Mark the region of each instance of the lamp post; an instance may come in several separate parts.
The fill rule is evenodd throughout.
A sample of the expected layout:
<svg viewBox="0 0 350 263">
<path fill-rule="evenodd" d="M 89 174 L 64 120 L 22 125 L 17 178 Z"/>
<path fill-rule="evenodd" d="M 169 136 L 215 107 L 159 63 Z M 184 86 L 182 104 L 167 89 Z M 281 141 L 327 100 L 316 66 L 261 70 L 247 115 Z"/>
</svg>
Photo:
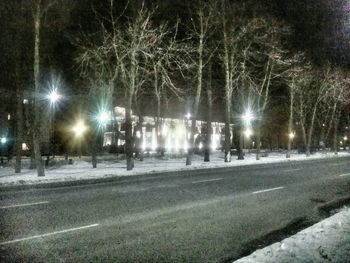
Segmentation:
<svg viewBox="0 0 350 263">
<path fill-rule="evenodd" d="M 93 168 L 97 168 L 97 155 L 101 145 L 97 146 L 99 143 L 101 138 L 102 140 L 102 147 L 104 143 L 104 132 L 107 125 L 111 118 L 110 119 L 110 114 L 107 110 L 101 109 L 99 113 L 97 114 L 96 118 L 98 129 L 93 131 L 92 138 L 92 162 Z"/>
<path fill-rule="evenodd" d="M 0 158 L 1 160 L 1 164 L 3 164 L 3 160 L 4 154 L 5 145 L 7 142 L 7 138 L 5 137 L 1 137 L 0 141 L 1 145 L 1 158 Z"/>
<path fill-rule="evenodd" d="M 81 157 L 81 141 L 83 136 L 87 129 L 86 125 L 85 125 L 84 121 L 80 120 L 73 126 L 72 132 L 73 131 L 75 135 L 75 136 L 78 141 L 78 153 L 80 159 Z"/>
<path fill-rule="evenodd" d="M 243 160 L 244 158 L 243 150 L 245 137 L 249 138 L 253 133 L 251 129 L 251 123 L 254 118 L 255 118 L 252 112 L 248 109 L 241 117 L 242 123 L 240 128 L 239 139 L 238 159 L 239 160 Z"/>
<path fill-rule="evenodd" d="M 54 140 L 55 134 L 54 127 L 55 115 L 55 111 L 57 104 L 61 98 L 61 95 L 57 92 L 57 88 L 53 88 L 47 95 L 47 98 L 50 104 L 51 113 L 50 118 L 50 134 L 49 143 L 48 148 L 49 146 L 49 152 L 48 157 L 46 162 L 48 164 L 50 152 L 51 144 L 50 142 L 52 141 L 52 145 L 54 149 L 55 142 L 54 144 Z M 52 153 L 52 154 L 54 158 L 55 153 L 53 148 Z"/>
<path fill-rule="evenodd" d="M 288 142 L 287 151 L 286 158 L 290 158 L 291 156 L 291 151 L 293 144 L 292 146 L 295 136 L 296 136 L 295 132 L 291 131 L 290 131 L 288 135 Z M 323 147 L 324 145 L 323 141 L 321 146 Z"/>
<path fill-rule="evenodd" d="M 189 136 L 189 131 L 188 133 L 189 125 L 189 121 L 191 118 L 191 113 L 188 112 L 185 116 L 186 122 L 186 130 L 185 137 L 186 135 L 185 141 L 187 146 L 187 150 L 186 165 L 191 165 L 191 156 L 189 156 L 193 153 L 190 151 L 194 150 L 190 148 L 192 148 L 192 142 L 190 142 L 188 138 Z"/>
<path fill-rule="evenodd" d="M 250 110 L 248 110 L 242 115 L 242 119 L 246 127 L 250 126 L 251 122 L 254 118 L 254 116 Z"/>
</svg>

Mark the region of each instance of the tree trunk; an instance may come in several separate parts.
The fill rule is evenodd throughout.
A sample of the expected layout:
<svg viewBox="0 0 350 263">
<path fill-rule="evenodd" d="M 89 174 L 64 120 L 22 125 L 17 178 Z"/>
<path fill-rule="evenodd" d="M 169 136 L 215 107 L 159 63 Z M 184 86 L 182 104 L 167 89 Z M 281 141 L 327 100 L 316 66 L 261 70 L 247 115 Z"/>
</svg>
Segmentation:
<svg viewBox="0 0 350 263">
<path fill-rule="evenodd" d="M 225 162 L 231 162 L 231 155 L 230 148 L 231 150 L 230 130 L 231 110 L 232 90 L 230 78 L 230 73 L 229 50 L 229 44 L 226 20 L 226 11 L 225 0 L 222 0 L 221 4 L 222 6 L 222 14 L 223 34 L 224 58 L 223 58 L 225 74 L 225 144 L 224 148 L 225 158 Z"/>
<path fill-rule="evenodd" d="M 194 104 L 193 106 L 192 129 L 190 138 L 190 142 L 188 150 L 188 152 L 186 160 L 186 165 L 191 165 L 194 151 L 194 134 L 196 131 L 196 123 L 201 94 L 202 88 L 203 63 L 203 48 L 204 30 L 203 25 L 201 22 L 200 27 L 201 29 L 199 37 L 199 42 L 197 50 L 198 58 L 197 79 L 197 86 Z"/>
<path fill-rule="evenodd" d="M 125 120 L 125 150 L 127 166 L 127 170 L 132 170 L 134 165 L 133 162 L 133 154 L 132 135 L 132 128 L 131 109 L 131 100 L 130 98 L 128 104 L 127 102 L 126 110 L 125 115 L 126 113 Z"/>
<path fill-rule="evenodd" d="M 140 113 L 139 118 L 140 128 L 141 144 L 139 147 L 140 151 L 140 155 L 139 157 L 140 161 L 143 161 L 144 159 L 144 150 L 146 149 L 143 149 L 142 144 L 143 140 L 145 140 L 142 127 L 143 121 L 143 117 Z M 152 135 L 152 139 L 153 141 L 153 137 Z"/>
<path fill-rule="evenodd" d="M 231 99 L 230 97 L 226 97 L 225 104 L 226 102 L 225 113 L 225 154 L 225 162 L 231 162 L 231 141 L 230 124 L 231 106 Z"/>
<path fill-rule="evenodd" d="M 207 112 L 208 110 L 207 121 L 207 130 L 205 147 L 204 156 L 204 162 L 209 162 L 210 160 L 210 154 L 212 142 L 212 105 L 213 105 L 211 81 L 211 64 L 210 62 L 208 67 L 209 71 L 208 73 L 207 92 L 207 101 L 208 105 Z"/>
<path fill-rule="evenodd" d="M 315 118 L 316 116 L 317 105 L 314 106 L 314 107 L 312 116 L 311 121 L 310 127 L 307 139 L 306 152 L 306 156 L 309 157 L 311 153 L 311 146 L 313 131 Z"/>
<path fill-rule="evenodd" d="M 291 87 L 290 90 L 290 109 L 288 125 L 288 140 L 287 151 L 286 158 L 290 158 L 291 156 L 291 149 L 292 143 L 293 137 L 292 139 L 291 135 L 293 131 L 293 114 L 294 96 L 294 87 Z M 291 84 L 294 85 L 294 84 L 295 83 Z"/>
<path fill-rule="evenodd" d="M 238 155 L 237 159 L 240 160 L 244 160 L 243 145 L 244 141 L 243 126 L 244 125 L 240 124 L 239 129 L 239 141 L 237 149 L 237 153 Z"/>
<path fill-rule="evenodd" d="M 33 139 L 33 144 L 35 160 L 37 171 L 38 176 L 45 176 L 45 172 L 44 167 L 42 160 L 40 146 L 40 132 L 41 123 L 39 103 L 39 99 L 40 93 L 39 89 L 40 67 L 40 58 L 39 54 L 40 40 L 40 35 L 41 13 L 41 8 L 40 10 L 41 0 L 37 1 L 35 13 L 34 18 L 35 33 L 34 37 L 35 41 L 34 46 L 34 80 L 35 84 L 34 103 L 34 116 Z"/>
<path fill-rule="evenodd" d="M 334 119 L 334 131 L 333 144 L 334 154 L 337 155 L 338 153 L 338 130 L 339 118 L 339 114 L 337 114 L 337 115 Z"/>
<path fill-rule="evenodd" d="M 161 106 L 161 91 L 159 90 L 158 83 L 158 73 L 156 65 L 154 68 L 154 72 L 155 76 L 154 83 L 155 93 L 157 101 L 157 105 L 156 120 L 155 125 L 156 123 L 156 132 L 157 144 L 157 148 L 160 149 L 161 153 L 161 155 L 162 157 L 164 153 L 163 149 L 164 145 L 162 145 L 162 137 L 160 124 Z"/>
<path fill-rule="evenodd" d="M 91 144 L 91 148 L 92 166 L 93 168 L 97 168 L 97 138 L 98 134 L 97 136 L 97 131 L 93 131 Z"/>
<path fill-rule="evenodd" d="M 187 154 L 186 159 L 186 165 L 191 165 L 192 163 L 192 158 L 194 150 L 194 135 L 196 131 L 196 120 L 194 116 L 191 121 L 191 132 L 189 142 Z"/>
<path fill-rule="evenodd" d="M 22 153 L 23 133 L 23 92 L 19 86 L 17 86 L 16 99 L 16 127 L 16 146 L 15 144 L 16 150 L 16 158 L 15 169 L 15 173 L 21 173 L 21 161 Z M 17 77 L 19 77 L 18 74 Z"/>
<path fill-rule="evenodd" d="M 25 128 L 27 131 L 27 133 L 25 139 L 29 148 L 30 154 L 30 164 L 29 169 L 31 169 L 31 170 L 36 168 L 35 161 L 34 153 L 33 140 L 33 116 L 34 118 L 33 109 L 31 103 L 28 103 L 25 107 L 24 105 L 25 123 Z"/>
<path fill-rule="evenodd" d="M 260 156 L 261 140 L 261 125 L 260 120 L 257 120 L 256 131 L 256 160 L 260 160 Z"/>
</svg>

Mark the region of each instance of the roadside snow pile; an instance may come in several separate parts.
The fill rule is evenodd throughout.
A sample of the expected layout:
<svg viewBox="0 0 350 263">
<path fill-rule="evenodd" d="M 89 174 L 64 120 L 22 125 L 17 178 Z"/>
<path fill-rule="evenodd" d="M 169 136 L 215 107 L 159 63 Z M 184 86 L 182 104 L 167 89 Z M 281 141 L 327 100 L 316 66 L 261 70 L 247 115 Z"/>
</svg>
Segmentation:
<svg viewBox="0 0 350 263">
<path fill-rule="evenodd" d="M 345 263 L 350 263 L 350 208 L 344 208 L 342 211 L 290 237 L 262 249 L 256 251 L 248 256 L 235 261 L 235 263 L 287 263 L 291 262 L 295 263 L 312 262 L 322 262 Z"/>
<path fill-rule="evenodd" d="M 166 156 L 165 158 L 145 157 L 144 161 L 135 160 L 135 168 L 131 171 L 126 171 L 126 167 L 125 160 L 121 160 L 111 155 L 100 156 L 98 165 L 96 169 L 92 169 L 91 158 L 86 156 L 80 159 L 75 157 L 72 165 L 67 164 L 62 160 L 57 160 L 57 164 L 46 169 L 46 177 L 38 177 L 35 170 L 31 170 L 27 168 L 23 168 L 20 174 L 14 174 L 14 168 L 10 166 L 6 167 L 0 167 L 0 186 L 20 185 L 75 181 L 91 179 L 147 174 L 159 172 L 179 171 L 199 169 L 242 166 L 275 163 L 310 160 L 313 159 L 332 158 L 350 156 L 348 152 L 340 152 L 336 156 L 332 153 L 325 154 L 323 153 L 317 153 L 307 157 L 303 154 L 292 154 L 291 158 L 287 159 L 284 153 L 269 153 L 267 157 L 262 157 L 258 162 L 255 158 L 255 154 L 251 153 L 247 153 L 244 160 L 236 160 L 235 156 L 232 157 L 232 161 L 228 163 L 224 162 L 224 152 L 216 152 L 211 155 L 211 162 L 203 162 L 203 156 L 195 155 L 193 157 L 192 165 L 188 166 L 185 165 L 186 156 L 182 155 L 178 155 Z"/>
</svg>

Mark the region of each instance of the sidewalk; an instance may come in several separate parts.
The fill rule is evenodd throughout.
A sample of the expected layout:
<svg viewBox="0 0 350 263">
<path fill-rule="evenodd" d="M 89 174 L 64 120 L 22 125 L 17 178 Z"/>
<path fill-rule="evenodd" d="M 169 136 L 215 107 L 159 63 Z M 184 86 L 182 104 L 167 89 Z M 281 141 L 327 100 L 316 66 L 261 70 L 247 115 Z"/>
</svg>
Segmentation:
<svg viewBox="0 0 350 263">
<path fill-rule="evenodd" d="M 350 263 L 350 208 L 345 208 L 333 216 L 332 216 L 290 237 L 262 249 L 260 249 L 248 256 L 235 261 L 235 263 L 303 263 L 308 262 L 317 263 L 322 262 L 345 263 Z"/>
<path fill-rule="evenodd" d="M 325 154 L 321 153 L 317 153 L 307 157 L 303 154 L 292 154 L 291 159 L 286 159 L 285 154 L 281 153 L 270 153 L 267 157 L 263 157 L 258 161 L 255 160 L 255 154 L 247 154 L 244 160 L 236 160 L 235 156 L 230 163 L 224 163 L 224 155 L 221 151 L 212 154 L 210 162 L 204 162 L 202 156 L 194 155 L 193 161 L 191 166 L 185 166 L 185 156 L 176 158 L 176 157 L 162 159 L 151 157 L 146 158 L 141 162 L 135 159 L 135 168 L 131 171 L 126 171 L 126 167 L 125 160 L 117 160 L 115 156 L 107 155 L 99 158 L 98 168 L 93 169 L 90 161 L 90 157 L 82 157 L 82 159 L 75 158 L 72 165 L 68 165 L 62 160 L 58 161 L 55 165 L 46 169 L 46 177 L 38 177 L 35 170 L 28 169 L 28 163 L 24 162 L 24 167 L 20 174 L 14 174 L 14 167 L 0 167 L 0 187 L 15 186 L 31 185 L 64 182 L 76 182 L 84 180 L 97 180 L 103 178 L 112 178 L 137 175 L 148 174 L 163 172 L 171 172 L 203 169 L 233 167 L 252 165 L 288 162 L 292 163 L 298 161 L 311 160 L 329 158 L 336 158 L 350 156 L 350 154 L 345 152 L 341 152 L 336 156 L 332 153 Z"/>
</svg>

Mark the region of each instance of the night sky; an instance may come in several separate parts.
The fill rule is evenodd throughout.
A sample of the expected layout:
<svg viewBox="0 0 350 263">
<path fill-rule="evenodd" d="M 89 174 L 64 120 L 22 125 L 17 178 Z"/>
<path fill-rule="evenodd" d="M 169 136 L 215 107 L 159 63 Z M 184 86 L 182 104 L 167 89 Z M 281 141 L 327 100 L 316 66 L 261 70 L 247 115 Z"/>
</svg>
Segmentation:
<svg viewBox="0 0 350 263">
<path fill-rule="evenodd" d="M 344 0 L 268 0 L 264 1 L 236 1 L 245 8 L 247 13 L 254 14 L 262 14 L 267 13 L 285 21 L 292 26 L 293 32 L 287 42 L 291 50 L 299 51 L 305 51 L 309 58 L 316 64 L 322 64 L 328 61 L 345 66 L 349 65 L 350 58 L 349 35 L 349 16 L 350 4 Z M 75 43 L 81 36 L 81 32 L 94 33 L 98 27 L 92 7 L 102 14 L 107 11 L 108 1 L 86 0 L 84 1 L 63 1 L 61 5 L 50 10 L 44 19 L 45 24 L 42 29 L 41 54 L 41 67 L 43 79 L 47 79 L 51 71 L 61 75 L 69 88 L 65 92 L 72 93 L 85 93 L 87 86 L 79 77 L 79 70 L 74 60 L 76 56 L 77 49 Z M 4 96 L 8 94 L 9 87 L 14 86 L 16 77 L 15 56 L 19 54 L 21 61 L 20 69 L 21 80 L 29 88 L 32 84 L 33 35 L 32 18 L 28 10 L 18 10 L 16 5 L 21 1 L 1 1 L 0 6 L 1 18 L 0 25 L 1 29 L 0 48 L 0 68 L 2 75 L 0 82 L 0 90 Z M 181 18 L 180 34 L 185 35 L 186 22 L 189 18 L 191 7 L 189 2 L 177 0 L 171 1 L 148 1 L 147 6 L 158 5 L 156 19 L 166 21 L 170 24 L 174 24 L 177 18 Z M 130 1 L 130 8 L 124 13 L 131 16 L 140 4 L 136 1 Z"/>
</svg>

